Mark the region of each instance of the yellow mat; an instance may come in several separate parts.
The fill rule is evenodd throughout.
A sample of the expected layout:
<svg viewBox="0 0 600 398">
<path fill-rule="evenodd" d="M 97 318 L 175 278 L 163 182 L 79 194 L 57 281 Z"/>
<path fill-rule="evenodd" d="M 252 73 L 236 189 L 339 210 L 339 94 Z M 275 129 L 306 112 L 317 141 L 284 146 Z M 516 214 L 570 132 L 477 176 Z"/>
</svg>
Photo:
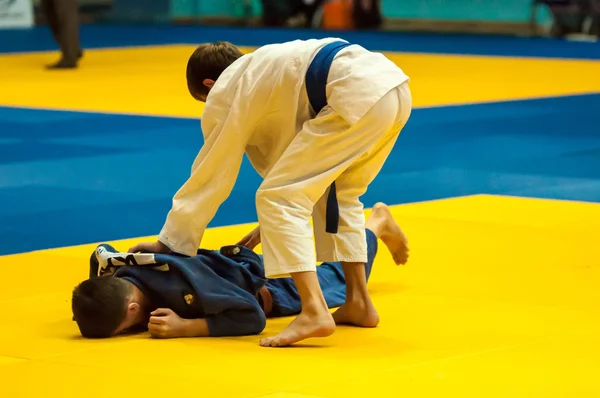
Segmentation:
<svg viewBox="0 0 600 398">
<path fill-rule="evenodd" d="M 484 195 L 396 206 L 392 212 L 408 234 L 413 252 L 407 267 L 395 267 L 383 246 L 376 260 L 369 288 L 383 320 L 377 329 L 340 328 L 331 338 L 307 341 L 303 348 L 267 349 L 258 346 L 259 336 L 213 339 L 153 340 L 147 334 L 96 341 L 79 338 L 70 311 L 70 290 L 87 275 L 87 259 L 95 244 L 0 257 L 0 370 L 2 397 L 160 397 L 164 396 L 305 398 L 390 397 L 600 397 L 600 342 L 600 246 L 596 243 L 600 232 L 600 204 L 522 199 Z M 205 246 L 215 248 L 245 234 L 252 225 L 215 228 L 206 233 Z M 271 320 L 262 336 L 278 332 L 289 320 Z M 125 249 L 135 240 L 114 242 L 117 248 Z"/>
<path fill-rule="evenodd" d="M 0 55 L 0 105 L 121 113 L 189 117 L 200 117 L 203 107 L 189 96 L 185 80 L 185 64 L 194 47 L 185 45 L 171 45 L 133 48 L 87 50 L 79 70 L 46 72 L 42 67 L 56 59 L 56 53 L 39 53 Z M 444 55 L 406 53 L 402 54 L 386 53 L 388 57 L 402 67 L 411 78 L 415 107 L 434 106 L 588 93 L 600 91 L 600 61 Z"/>
</svg>

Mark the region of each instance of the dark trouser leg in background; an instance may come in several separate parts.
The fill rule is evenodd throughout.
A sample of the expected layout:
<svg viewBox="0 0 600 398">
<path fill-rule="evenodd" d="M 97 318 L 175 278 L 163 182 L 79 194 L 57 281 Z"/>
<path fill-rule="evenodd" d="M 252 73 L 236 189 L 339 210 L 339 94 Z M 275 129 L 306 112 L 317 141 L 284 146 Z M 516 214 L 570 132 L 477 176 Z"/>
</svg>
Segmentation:
<svg viewBox="0 0 600 398">
<path fill-rule="evenodd" d="M 41 4 L 40 4 L 46 18 L 47 22 L 55 41 L 59 46 L 62 53 L 63 50 L 62 45 L 60 42 L 60 32 L 58 20 L 55 10 L 55 0 L 41 0 Z"/>
<path fill-rule="evenodd" d="M 79 9 L 77 0 L 44 0 L 42 4 L 46 13 L 51 30 L 61 49 L 62 56 L 60 61 L 56 64 L 49 67 L 53 69 L 75 68 L 79 59 L 82 54 L 79 37 Z"/>
</svg>

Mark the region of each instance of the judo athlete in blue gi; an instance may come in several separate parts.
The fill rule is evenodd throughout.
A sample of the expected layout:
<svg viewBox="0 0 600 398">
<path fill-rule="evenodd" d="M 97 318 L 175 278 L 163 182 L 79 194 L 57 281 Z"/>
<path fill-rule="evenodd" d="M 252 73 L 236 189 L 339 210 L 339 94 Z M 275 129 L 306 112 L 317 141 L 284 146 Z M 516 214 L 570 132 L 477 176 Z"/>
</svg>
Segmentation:
<svg viewBox="0 0 600 398">
<path fill-rule="evenodd" d="M 237 336 L 260 334 L 265 326 L 267 317 L 279 317 L 297 314 L 302 310 L 299 294 L 292 278 L 266 279 L 261 256 L 242 246 L 224 246 L 220 251 L 198 250 L 196 256 L 189 257 L 173 254 L 145 254 L 119 253 L 109 245 L 99 245 L 90 258 L 90 278 L 77 286 L 73 292 L 72 303 L 73 317 L 84 337 L 101 338 L 147 327 L 151 335 L 156 338 Z M 406 239 L 384 204 L 377 204 L 367 223 L 366 240 L 368 255 L 365 270 L 368 279 L 378 247 L 378 237 L 387 245 L 399 238 Z M 346 301 L 346 285 L 341 263 L 324 263 L 317 268 L 317 276 L 329 308 L 340 306 Z"/>
<path fill-rule="evenodd" d="M 188 61 L 187 82 L 191 97 L 206 102 L 201 123 L 205 142 L 192 166 L 191 175 L 174 196 L 172 206 L 156 242 L 144 242 L 131 248 L 132 252 L 166 253 L 170 251 L 189 256 L 195 255 L 207 226 L 234 187 L 245 154 L 263 180 L 255 196 L 259 227 L 240 242 L 246 246 L 261 241 L 266 276 L 270 278 L 293 277 L 301 298 L 303 310 L 280 334 L 260 340 L 264 347 L 286 346 L 308 338 L 325 337 L 334 333 L 337 324 L 350 322 L 359 327 L 375 327 L 379 321 L 379 316 L 366 288 L 365 269 L 367 253 L 363 207 L 360 199 L 384 165 L 411 113 L 413 100 L 408 86 L 409 76 L 383 55 L 337 38 L 301 40 L 264 46 L 245 56 L 231 43 L 204 44 L 197 48 Z M 316 262 L 341 262 L 347 283 L 348 300 L 338 312 L 331 314 L 319 285 L 316 270 Z M 402 241 L 398 241 L 392 255 L 399 264 L 407 249 Z"/>
</svg>

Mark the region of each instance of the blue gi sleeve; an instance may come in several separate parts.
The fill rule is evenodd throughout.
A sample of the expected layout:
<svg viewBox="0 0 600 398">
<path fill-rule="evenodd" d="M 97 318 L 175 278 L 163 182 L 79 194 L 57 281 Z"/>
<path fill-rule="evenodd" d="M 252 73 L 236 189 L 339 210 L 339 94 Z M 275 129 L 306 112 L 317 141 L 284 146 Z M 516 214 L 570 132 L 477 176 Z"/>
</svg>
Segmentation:
<svg viewBox="0 0 600 398">
<path fill-rule="evenodd" d="M 197 256 L 189 258 L 156 254 L 155 258 L 159 261 L 165 260 L 173 270 L 177 270 L 190 285 L 198 297 L 194 304 L 201 307 L 202 318 L 206 320 L 210 337 L 250 335 L 261 333 L 266 324 L 266 317 L 254 294 L 261 286 L 249 286 L 249 282 L 244 278 L 248 277 L 252 278 L 252 274 L 248 272 L 246 267 L 215 252 L 203 250 L 199 250 Z M 261 279 L 257 276 L 254 282 L 261 285 Z M 176 289 L 177 293 L 181 296 L 182 289 Z"/>
<path fill-rule="evenodd" d="M 254 335 L 259 334 L 263 331 L 266 325 L 266 316 L 258 305 L 255 310 L 228 310 L 218 314 L 206 316 L 206 319 L 209 330 L 210 337 Z"/>
</svg>

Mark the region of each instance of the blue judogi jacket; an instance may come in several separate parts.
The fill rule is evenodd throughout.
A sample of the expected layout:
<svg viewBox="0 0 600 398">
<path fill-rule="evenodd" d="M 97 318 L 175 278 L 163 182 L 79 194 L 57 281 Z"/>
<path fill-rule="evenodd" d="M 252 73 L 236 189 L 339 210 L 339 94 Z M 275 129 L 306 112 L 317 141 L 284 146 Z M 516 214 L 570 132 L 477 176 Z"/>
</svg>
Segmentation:
<svg viewBox="0 0 600 398">
<path fill-rule="evenodd" d="M 175 254 L 142 254 L 120 253 L 109 245 L 99 245 L 92 255 L 90 263 L 90 277 L 111 275 L 125 279 L 137 286 L 151 302 L 153 308 L 170 308 L 181 317 L 190 319 L 203 318 L 207 320 L 210 336 L 231 336 L 260 334 L 266 325 L 266 317 L 257 299 L 258 291 L 266 282 L 261 258 L 249 249 L 236 246 L 227 246 L 218 251 L 214 251 L 199 249 L 195 257 L 186 257 Z"/>
</svg>

